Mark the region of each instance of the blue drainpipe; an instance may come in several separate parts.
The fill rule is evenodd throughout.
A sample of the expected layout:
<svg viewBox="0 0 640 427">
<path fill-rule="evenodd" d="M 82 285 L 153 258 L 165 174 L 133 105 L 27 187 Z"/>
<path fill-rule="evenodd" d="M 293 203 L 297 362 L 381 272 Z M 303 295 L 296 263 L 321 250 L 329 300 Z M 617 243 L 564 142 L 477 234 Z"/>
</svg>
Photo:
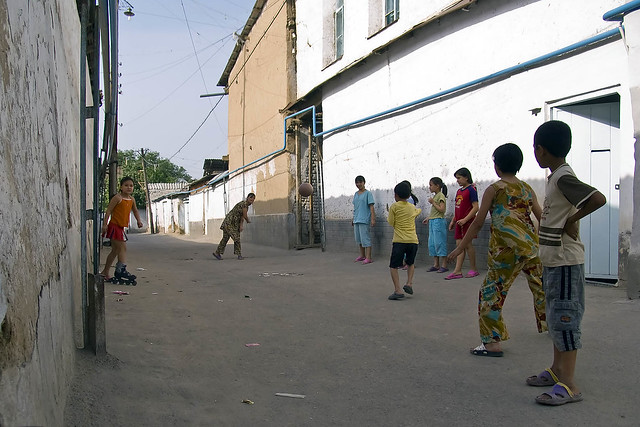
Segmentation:
<svg viewBox="0 0 640 427">
<path fill-rule="evenodd" d="M 172 193 L 168 195 L 187 194 L 215 183 L 228 177 L 232 174 L 248 167 L 274 155 L 281 153 L 286 149 L 286 140 L 287 120 L 311 111 L 312 115 L 312 137 L 318 137 L 331 133 L 374 119 L 432 100 L 499 78 L 514 75 L 540 65 L 545 62 L 585 47 L 616 37 L 620 37 L 619 29 L 615 28 L 592 37 L 522 63 L 454 87 L 396 107 L 318 133 L 316 123 L 316 110 L 315 106 L 308 107 L 284 118 L 284 124 L 283 147 L 272 152 L 240 167 L 215 177 L 204 186 L 194 190 Z M 640 0 L 637 0 L 626 5 L 637 4 L 635 8 L 640 8 Z"/>
<path fill-rule="evenodd" d="M 612 10 L 608 12 L 603 15 L 603 20 L 608 21 L 622 21 L 625 15 L 636 10 L 640 9 L 640 0 L 635 0 Z"/>
<path fill-rule="evenodd" d="M 314 137 L 320 136 L 350 127 L 354 125 L 405 109 L 412 107 L 416 105 L 442 97 L 498 78 L 514 75 L 539 65 L 547 61 L 587 46 L 591 44 L 597 43 L 620 35 L 618 28 L 605 32 L 587 39 L 525 62 L 463 84 L 454 87 L 397 107 L 347 123 L 319 133 L 315 134 L 315 116 L 313 117 L 314 123 Z"/>
</svg>

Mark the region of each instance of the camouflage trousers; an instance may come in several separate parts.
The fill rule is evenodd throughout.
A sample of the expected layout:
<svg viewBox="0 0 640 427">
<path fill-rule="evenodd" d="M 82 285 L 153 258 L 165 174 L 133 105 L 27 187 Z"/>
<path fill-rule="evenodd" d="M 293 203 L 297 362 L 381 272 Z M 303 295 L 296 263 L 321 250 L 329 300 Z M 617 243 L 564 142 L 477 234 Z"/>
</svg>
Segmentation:
<svg viewBox="0 0 640 427">
<path fill-rule="evenodd" d="M 229 239 L 233 239 L 234 243 L 234 254 L 240 256 L 241 254 L 241 248 L 240 233 L 239 229 L 230 229 L 226 227 L 222 228 L 223 236 L 217 248 L 216 252 L 221 255 L 224 253 L 227 244 Z"/>
</svg>

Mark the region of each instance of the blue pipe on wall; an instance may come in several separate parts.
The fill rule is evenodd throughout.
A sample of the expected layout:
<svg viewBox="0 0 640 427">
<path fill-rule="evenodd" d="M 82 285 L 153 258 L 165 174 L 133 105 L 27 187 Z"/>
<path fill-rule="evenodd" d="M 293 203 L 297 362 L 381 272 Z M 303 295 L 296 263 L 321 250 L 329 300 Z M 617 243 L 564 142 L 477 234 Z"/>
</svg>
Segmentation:
<svg viewBox="0 0 640 427">
<path fill-rule="evenodd" d="M 284 118 L 284 140 L 283 147 L 231 171 L 222 174 L 209 181 L 206 185 L 195 190 L 173 193 L 166 195 L 188 194 L 199 189 L 212 185 L 226 178 L 234 173 L 244 169 L 269 157 L 278 154 L 286 149 L 286 138 L 287 120 L 310 111 L 312 112 L 312 127 L 313 137 L 318 137 L 331 133 L 371 120 L 409 108 L 428 101 L 458 92 L 497 78 L 514 75 L 553 59 L 582 48 L 620 35 L 620 31 L 616 28 L 597 35 L 549 53 L 519 64 L 471 81 L 417 100 L 344 124 L 322 132 L 317 133 L 316 120 L 316 111 L 315 106 L 308 107 Z M 624 6 L 629 6 L 637 2 L 640 9 L 640 0 L 637 0 Z"/>
<path fill-rule="evenodd" d="M 640 9 L 640 0 L 635 0 L 612 10 L 608 12 L 603 15 L 603 20 L 608 21 L 622 21 L 622 20 L 626 14 L 634 11 Z"/>
<path fill-rule="evenodd" d="M 525 62 L 454 87 L 397 107 L 357 120 L 348 123 L 316 134 L 314 133 L 314 137 L 321 136 L 330 133 L 367 121 L 378 118 L 382 116 L 400 111 L 434 99 L 442 97 L 480 84 L 495 79 L 509 75 L 514 75 L 547 61 L 586 46 L 620 35 L 618 29 L 613 29 L 582 41 Z"/>
</svg>

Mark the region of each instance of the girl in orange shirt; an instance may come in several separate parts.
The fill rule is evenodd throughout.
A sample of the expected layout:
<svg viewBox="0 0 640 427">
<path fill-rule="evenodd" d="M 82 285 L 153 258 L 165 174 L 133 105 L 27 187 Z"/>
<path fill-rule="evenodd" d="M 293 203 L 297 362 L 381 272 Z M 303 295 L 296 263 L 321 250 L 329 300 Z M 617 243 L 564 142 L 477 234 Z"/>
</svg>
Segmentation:
<svg viewBox="0 0 640 427">
<path fill-rule="evenodd" d="M 105 213 L 102 229 L 102 236 L 110 239 L 112 249 L 107 258 L 104 268 L 100 274 L 108 281 L 136 285 L 135 276 L 126 271 L 126 242 L 127 238 L 125 233 L 124 228 L 129 226 L 129 216 L 132 211 L 137 221 L 138 228 L 143 227 L 135 201 L 132 195 L 134 188 L 134 182 L 132 178 L 127 176 L 122 178 L 120 182 L 120 191 L 112 197 Z M 115 279 L 108 276 L 109 270 L 116 256 L 118 260 L 115 270 Z"/>
</svg>

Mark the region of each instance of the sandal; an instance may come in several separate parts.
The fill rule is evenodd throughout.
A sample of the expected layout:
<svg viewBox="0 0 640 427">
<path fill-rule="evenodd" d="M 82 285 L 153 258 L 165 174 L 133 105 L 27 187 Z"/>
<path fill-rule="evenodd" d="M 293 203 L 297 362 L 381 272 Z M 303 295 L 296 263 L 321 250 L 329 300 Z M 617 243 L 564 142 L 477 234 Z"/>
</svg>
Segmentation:
<svg viewBox="0 0 640 427">
<path fill-rule="evenodd" d="M 405 296 L 404 294 L 400 294 L 395 292 L 389 296 L 388 299 L 391 300 L 396 300 L 404 298 Z"/>
<path fill-rule="evenodd" d="M 449 271 L 449 269 L 445 267 L 440 267 L 437 272 L 438 273 L 443 273 Z"/>
<path fill-rule="evenodd" d="M 462 277 L 464 276 L 460 273 L 452 273 L 445 277 L 445 280 L 460 279 L 464 278 Z"/>
<path fill-rule="evenodd" d="M 567 403 L 572 403 L 582 401 L 583 397 L 581 393 L 573 393 L 570 388 L 561 382 L 557 382 L 550 392 L 546 392 L 536 397 L 536 402 L 544 405 L 555 406 L 563 405 Z"/>
<path fill-rule="evenodd" d="M 502 352 L 504 351 L 490 351 L 486 349 L 484 343 L 483 343 L 475 348 L 470 349 L 470 353 L 473 355 L 479 356 L 496 357 L 502 357 L 504 353 Z"/>
<path fill-rule="evenodd" d="M 222 260 L 222 256 L 219 254 L 215 252 L 213 252 L 213 256 L 218 260 Z"/>
<path fill-rule="evenodd" d="M 439 270 L 439 268 L 434 266 L 430 267 L 427 271 L 428 272 L 434 272 Z"/>
<path fill-rule="evenodd" d="M 465 277 L 468 278 L 470 278 L 478 276 L 480 274 L 477 271 L 473 270 L 469 270 L 469 271 Z"/>
<path fill-rule="evenodd" d="M 560 381 L 550 368 L 548 368 L 541 372 L 540 374 L 528 377 L 526 380 L 526 384 L 530 386 L 540 387 L 547 386 L 552 386 Z"/>
<path fill-rule="evenodd" d="M 412 286 L 411 286 L 407 284 L 403 286 L 403 290 L 408 294 L 413 295 L 413 290 Z"/>
</svg>

